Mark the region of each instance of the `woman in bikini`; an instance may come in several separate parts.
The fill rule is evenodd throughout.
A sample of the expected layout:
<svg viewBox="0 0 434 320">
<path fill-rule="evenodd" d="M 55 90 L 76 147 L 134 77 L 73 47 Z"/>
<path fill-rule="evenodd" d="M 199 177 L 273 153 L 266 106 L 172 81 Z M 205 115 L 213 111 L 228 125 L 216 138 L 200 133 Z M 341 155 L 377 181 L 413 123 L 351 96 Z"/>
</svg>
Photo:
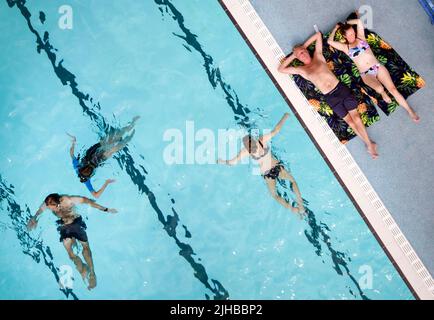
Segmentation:
<svg viewBox="0 0 434 320">
<path fill-rule="evenodd" d="M 406 110 L 413 121 L 417 123 L 421 119 L 409 105 L 405 99 L 395 86 L 389 72 L 386 67 L 380 64 L 366 40 L 363 22 L 359 19 L 352 19 L 343 24 L 337 24 L 330 35 L 328 40 L 328 44 L 336 49 L 346 53 L 354 62 L 358 68 L 363 81 L 367 85 L 380 94 L 386 103 L 392 103 L 391 99 L 385 90 L 385 88 L 389 91 L 400 105 Z M 346 41 L 346 44 L 334 41 L 335 35 L 339 28 Z M 354 26 L 357 26 L 357 32 L 355 31 Z"/>
<path fill-rule="evenodd" d="M 88 149 L 82 159 L 75 156 L 74 152 L 76 141 L 76 137 L 68 134 L 72 140 L 72 144 L 70 150 L 70 155 L 72 159 L 73 167 L 81 183 L 85 184 L 90 193 L 96 198 L 99 198 L 109 184 L 116 181 L 112 179 L 107 179 L 101 188 L 97 191 L 95 191 L 91 183 L 91 179 L 95 173 L 96 168 L 100 166 L 115 153 L 123 149 L 130 141 L 134 135 L 134 131 L 133 129 L 136 122 L 140 117 L 136 116 L 128 126 L 110 132 L 99 142 Z M 122 137 L 129 131 L 133 131 L 128 137 Z"/>
<path fill-rule="evenodd" d="M 305 214 L 305 209 L 303 205 L 303 201 L 297 183 L 291 174 L 284 168 L 283 164 L 276 159 L 272 154 L 270 148 L 267 144 L 281 129 L 281 128 L 290 114 L 286 113 L 273 130 L 268 134 L 263 135 L 256 139 L 250 135 L 243 137 L 243 143 L 245 147 L 240 151 L 236 157 L 230 160 L 223 160 L 219 159 L 218 163 L 222 164 L 233 165 L 237 163 L 244 157 L 249 156 L 256 160 L 258 162 L 262 175 L 273 198 L 286 208 L 297 214 L 301 217 Z M 289 203 L 277 193 L 276 186 L 276 180 L 279 179 L 290 180 L 293 190 L 296 196 L 297 208 L 290 203 Z"/>
</svg>

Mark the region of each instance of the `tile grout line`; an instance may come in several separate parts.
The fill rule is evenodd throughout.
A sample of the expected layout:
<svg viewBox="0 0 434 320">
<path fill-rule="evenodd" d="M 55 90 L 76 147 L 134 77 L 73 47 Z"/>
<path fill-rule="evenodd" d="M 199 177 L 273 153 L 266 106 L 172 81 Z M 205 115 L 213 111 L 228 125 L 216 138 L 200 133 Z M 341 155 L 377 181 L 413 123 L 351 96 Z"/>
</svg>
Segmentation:
<svg viewBox="0 0 434 320">
<path fill-rule="evenodd" d="M 425 293 L 419 282 L 418 291 L 422 291 L 423 299 L 434 299 L 434 280 L 416 253 L 382 201 L 346 147 L 337 138 L 327 123 L 322 117 L 310 104 L 291 78 L 287 77 L 286 83 L 279 83 L 279 79 L 274 78 L 263 59 L 251 42 L 262 41 L 261 45 L 272 53 L 276 65 L 286 56 L 251 4 L 248 0 L 219 0 L 226 12 L 231 15 L 235 26 L 243 31 L 248 28 L 256 34 L 249 39 L 245 34 L 245 40 L 249 42 L 257 58 L 261 60 L 264 68 L 276 87 L 281 88 L 289 84 L 293 93 L 297 95 L 290 100 L 288 94 L 279 90 L 291 107 L 291 100 L 298 100 L 302 105 L 316 121 L 301 121 L 305 130 L 320 131 L 327 141 L 329 149 L 322 151 L 334 152 L 340 159 L 343 169 L 350 171 L 353 181 L 361 190 L 373 208 L 369 211 L 375 212 L 377 216 L 372 218 L 380 218 L 383 224 L 383 230 L 376 230 L 370 223 L 369 218 L 360 207 L 355 199 L 353 201 L 358 208 L 363 219 L 375 232 L 374 236 L 381 242 L 377 237 L 388 231 L 401 251 L 425 288 Z M 321 151 L 321 141 L 314 141 L 316 146 L 335 173 L 339 179 L 338 169 L 333 165 L 334 159 L 329 159 Z M 250 25 L 242 27 L 242 23 L 235 18 L 234 12 L 244 15 L 243 19 L 248 21 Z M 382 245 L 394 265 L 401 267 L 387 250 L 387 244 Z M 405 276 L 403 270 L 398 270 L 412 290 L 415 291 L 410 281 Z M 353 194 L 350 189 L 343 181 L 339 181 L 343 187 Z M 297 118 L 304 118 L 300 113 L 296 112 Z M 311 139 L 316 140 L 314 136 L 310 133 Z M 419 299 L 420 292 L 415 292 Z M 293 104 L 291 109 L 297 108 Z"/>
</svg>

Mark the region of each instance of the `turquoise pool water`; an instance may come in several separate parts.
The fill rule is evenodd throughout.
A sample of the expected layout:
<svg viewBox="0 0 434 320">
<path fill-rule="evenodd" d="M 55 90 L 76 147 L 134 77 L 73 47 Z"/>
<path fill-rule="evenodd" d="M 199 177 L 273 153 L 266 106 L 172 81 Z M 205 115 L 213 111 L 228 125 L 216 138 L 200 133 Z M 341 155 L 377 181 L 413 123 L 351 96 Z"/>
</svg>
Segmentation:
<svg viewBox="0 0 434 320">
<path fill-rule="evenodd" d="M 291 169 L 309 209 L 308 218 L 302 221 L 271 199 L 262 177 L 251 174 L 253 165 L 230 167 L 209 164 L 167 165 L 162 156 L 168 143 L 162 140 L 164 133 L 171 128 L 185 132 L 186 122 L 193 121 L 196 129 L 271 129 L 288 107 L 219 4 L 215 1 L 93 1 L 69 1 L 73 12 L 73 29 L 60 29 L 58 23 L 62 1 L 24 1 L 18 6 L 11 0 L 0 2 L 1 45 L 0 92 L 1 105 L 0 158 L 0 299 L 370 299 L 413 299 L 412 295 L 297 120 L 292 115 L 272 144 L 273 153 Z M 80 150 L 95 144 L 108 126 L 122 127 L 135 115 L 142 116 L 136 127 L 136 134 L 129 146 L 98 170 L 94 183 L 99 186 L 109 177 L 118 181 L 109 187 L 97 203 L 120 210 L 117 215 L 108 215 L 80 206 L 79 211 L 85 217 L 98 280 L 97 288 L 89 292 L 75 270 L 71 269 L 75 280 L 62 289 L 58 282 L 65 284 L 65 270 L 73 266 L 58 238 L 54 216 L 48 212 L 44 213 L 36 230 L 28 234 L 24 226 L 30 213 L 34 213 L 46 195 L 52 192 L 90 196 L 74 175 L 69 156 L 70 141 L 65 132 L 76 134 Z"/>
</svg>

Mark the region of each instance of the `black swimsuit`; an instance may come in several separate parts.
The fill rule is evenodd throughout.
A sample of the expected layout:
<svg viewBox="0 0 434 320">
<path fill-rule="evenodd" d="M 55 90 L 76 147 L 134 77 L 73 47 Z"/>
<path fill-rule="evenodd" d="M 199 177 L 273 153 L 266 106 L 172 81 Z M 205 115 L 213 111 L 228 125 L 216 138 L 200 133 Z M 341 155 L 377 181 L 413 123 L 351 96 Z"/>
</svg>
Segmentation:
<svg viewBox="0 0 434 320">
<path fill-rule="evenodd" d="M 263 176 L 265 178 L 272 179 L 274 180 L 278 178 L 281 170 L 284 168 L 282 164 L 280 163 L 278 163 L 278 164 L 269 170 L 264 173 Z"/>
<path fill-rule="evenodd" d="M 91 147 L 87 150 L 85 155 L 82 160 L 82 166 L 89 165 L 95 168 L 99 166 L 102 162 L 106 160 L 102 149 L 101 147 L 101 143 L 97 143 Z"/>
<path fill-rule="evenodd" d="M 269 170 L 264 173 L 263 176 L 264 178 L 273 179 L 273 180 L 277 179 L 279 175 L 281 170 L 283 169 L 283 165 L 280 163 L 277 164 L 277 165 L 273 167 Z M 253 159 L 258 160 L 264 157 L 268 154 L 269 150 L 269 148 L 268 146 L 265 148 L 260 140 L 258 140 L 259 143 L 264 150 L 264 154 L 258 157 L 251 155 Z"/>
</svg>

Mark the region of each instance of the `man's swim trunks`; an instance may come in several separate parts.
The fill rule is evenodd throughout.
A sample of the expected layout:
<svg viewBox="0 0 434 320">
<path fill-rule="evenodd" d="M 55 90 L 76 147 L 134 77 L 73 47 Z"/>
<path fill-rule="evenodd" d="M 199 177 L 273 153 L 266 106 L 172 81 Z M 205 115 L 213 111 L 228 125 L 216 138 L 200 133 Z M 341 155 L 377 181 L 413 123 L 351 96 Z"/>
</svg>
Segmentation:
<svg viewBox="0 0 434 320">
<path fill-rule="evenodd" d="M 340 82 L 333 90 L 328 93 L 324 95 L 326 102 L 330 105 L 336 115 L 337 114 L 341 119 L 348 115 L 348 112 L 352 110 L 357 109 L 358 103 L 354 96 L 352 94 L 349 88 Z"/>
<path fill-rule="evenodd" d="M 72 238 L 76 239 L 80 241 L 87 242 L 88 238 L 85 230 L 86 230 L 87 226 L 80 215 L 79 217 L 75 218 L 73 222 L 70 224 L 63 224 L 63 220 L 58 220 L 57 222 L 60 226 L 56 229 L 59 231 L 60 235 L 60 239 L 61 243 L 64 239 L 68 238 Z"/>
</svg>

